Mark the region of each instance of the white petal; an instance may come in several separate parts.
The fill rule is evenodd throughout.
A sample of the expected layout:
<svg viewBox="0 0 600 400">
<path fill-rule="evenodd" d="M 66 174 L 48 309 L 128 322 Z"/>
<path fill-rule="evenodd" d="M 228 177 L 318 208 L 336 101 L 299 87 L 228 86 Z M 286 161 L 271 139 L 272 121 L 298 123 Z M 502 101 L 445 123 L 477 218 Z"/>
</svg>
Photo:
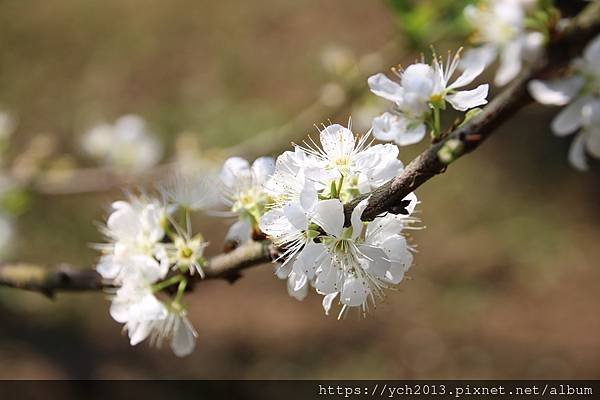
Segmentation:
<svg viewBox="0 0 600 400">
<path fill-rule="evenodd" d="M 541 104 L 558 105 L 564 105 L 570 102 L 579 91 L 584 84 L 584 80 L 578 76 L 574 76 L 569 78 L 552 81 L 533 80 L 529 82 L 528 87 L 529 92 L 533 98 Z"/>
<path fill-rule="evenodd" d="M 302 274 L 298 274 L 295 272 L 293 270 L 289 277 L 287 282 L 288 294 L 292 297 L 294 297 L 299 300 L 303 300 L 307 292 L 305 289 L 308 287 L 308 281 L 306 275 Z"/>
<path fill-rule="evenodd" d="M 597 69 L 600 64 L 600 35 L 597 35 L 586 47 L 584 53 L 584 57 L 586 61 L 591 65 L 589 66 L 595 66 Z"/>
<path fill-rule="evenodd" d="M 179 357 L 184 357 L 192 353 L 195 347 L 197 334 L 195 330 L 187 318 L 181 317 L 176 323 L 178 324 L 171 342 L 171 347 L 175 355 Z"/>
<path fill-rule="evenodd" d="M 321 294 L 328 294 L 332 293 L 337 292 L 341 289 L 341 280 L 343 277 L 341 273 L 336 265 L 328 265 L 321 270 L 317 277 L 315 284 L 317 291 Z"/>
<path fill-rule="evenodd" d="M 322 255 L 324 254 L 326 250 L 323 244 L 312 242 L 314 241 L 309 241 L 297 256 L 297 258 L 292 267 L 296 274 L 301 275 L 306 275 L 308 279 L 312 280 L 323 259 Z"/>
<path fill-rule="evenodd" d="M 415 94 L 421 98 L 429 98 L 433 92 L 435 81 L 434 71 L 430 65 L 422 63 L 416 63 L 407 67 L 403 73 L 401 82 L 404 90 Z"/>
<path fill-rule="evenodd" d="M 463 87 L 469 84 L 482 73 L 486 65 L 481 61 L 478 63 L 472 63 L 467 65 L 463 72 L 447 89 L 454 89 L 458 88 Z"/>
<path fill-rule="evenodd" d="M 290 262 L 284 264 L 278 265 L 275 269 L 276 276 L 280 279 L 287 279 L 292 270 L 292 263 L 288 263 Z"/>
<path fill-rule="evenodd" d="M 307 296 L 308 290 L 308 286 L 307 280 L 305 275 L 298 276 L 293 271 L 288 280 L 288 285 L 287 283 L 288 290 L 288 294 L 293 297 L 299 301 L 302 301 Z"/>
<path fill-rule="evenodd" d="M 590 96 L 584 96 L 578 98 L 562 110 L 553 120 L 551 124 L 551 127 L 554 133 L 558 136 L 565 136 L 575 131 L 581 126 L 582 120 L 582 109 L 590 100 Z"/>
<path fill-rule="evenodd" d="M 372 92 L 378 96 L 394 102 L 398 102 L 402 100 L 403 88 L 397 83 L 388 78 L 387 76 L 381 73 L 378 73 L 368 78 L 368 84 Z"/>
<path fill-rule="evenodd" d="M 231 241 L 235 241 L 239 243 L 245 243 L 251 239 L 252 228 L 250 223 L 245 219 L 238 221 L 231 225 L 226 236 L 226 240 Z"/>
<path fill-rule="evenodd" d="M 115 261 L 113 255 L 103 255 L 99 261 L 96 267 L 96 271 L 105 279 L 113 279 L 117 277 L 122 268 L 120 264 Z"/>
<path fill-rule="evenodd" d="M 141 321 L 143 322 L 136 323 L 130 326 L 128 323 L 128 331 L 130 339 L 130 345 L 134 346 L 140 343 L 146 339 L 149 335 L 151 331 L 152 325 L 151 321 Z"/>
<path fill-rule="evenodd" d="M 586 141 L 585 145 L 588 153 L 594 157 L 600 159 L 600 126 L 596 126 L 595 130 L 585 131 L 586 137 Z"/>
<path fill-rule="evenodd" d="M 402 115 L 394 115 L 387 112 L 373 120 L 373 133 L 376 138 L 383 141 L 395 141 L 398 145 L 403 146 L 411 145 L 420 142 L 425 136 L 426 132 L 426 128 L 425 124 L 419 121 L 413 121 Z"/>
<path fill-rule="evenodd" d="M 467 50 L 464 54 L 460 61 L 459 68 L 466 70 L 472 68 L 474 69 L 482 64 L 484 65 L 484 67 L 489 65 L 493 62 L 497 55 L 497 50 L 494 44 L 489 44 Z"/>
<path fill-rule="evenodd" d="M 308 217 L 306 213 L 302 207 L 297 203 L 292 203 L 283 207 L 283 211 L 285 216 L 294 228 L 302 231 L 308 229 Z"/>
<path fill-rule="evenodd" d="M 488 94 L 489 84 L 482 84 L 475 89 L 466 91 L 460 91 L 453 94 L 447 96 L 447 100 L 456 110 L 463 111 L 485 104 L 487 104 L 486 98 Z"/>
<path fill-rule="evenodd" d="M 382 141 L 393 141 L 398 136 L 406 130 L 406 119 L 402 118 L 399 116 L 387 112 L 373 119 L 372 123 L 373 133 L 375 138 Z"/>
<path fill-rule="evenodd" d="M 354 134 L 348 129 L 338 124 L 334 124 L 326 127 L 320 134 L 320 139 L 323 149 L 328 156 L 333 157 L 337 157 L 343 155 L 349 155 L 354 150 L 355 142 Z"/>
<path fill-rule="evenodd" d="M 351 278 L 346 279 L 344 283 L 340 298 L 341 303 L 351 307 L 361 306 L 366 300 L 370 292 L 369 286 L 365 280 L 361 278 L 349 277 Z"/>
<path fill-rule="evenodd" d="M 500 65 L 496 73 L 495 82 L 498 86 L 503 86 L 515 78 L 520 71 L 522 67 L 521 52 L 522 54 L 522 41 L 514 40 L 509 42 L 502 52 L 500 60 Z"/>
<path fill-rule="evenodd" d="M 112 301 L 110 308 L 110 315 L 116 322 L 121 323 L 126 323 L 129 318 L 129 314 L 130 304 L 120 301 Z"/>
<path fill-rule="evenodd" d="M 250 166 L 247 160 L 239 157 L 232 157 L 227 159 L 224 164 L 219 176 L 224 185 L 228 187 L 234 187 L 240 176 L 247 177 L 250 173 Z"/>
<path fill-rule="evenodd" d="M 273 173 L 275 169 L 275 163 L 272 157 L 261 157 L 256 159 L 252 165 L 252 172 L 256 182 L 259 185 L 267 181 L 267 180 Z"/>
<path fill-rule="evenodd" d="M 310 213 L 314 210 L 314 208 L 318 201 L 318 194 L 316 189 L 314 183 L 308 180 L 305 180 L 304 186 L 300 194 L 300 204 L 304 210 Z"/>
<path fill-rule="evenodd" d="M 324 296 L 322 303 L 326 315 L 329 315 L 329 312 L 331 308 L 332 304 L 333 301 L 338 294 L 338 292 L 335 292 Z"/>
<path fill-rule="evenodd" d="M 583 171 L 588 169 L 588 166 L 585 153 L 585 135 L 580 133 L 576 136 L 571 145 L 568 156 L 569 161 L 573 166 L 579 170 Z"/>
<path fill-rule="evenodd" d="M 404 276 L 407 269 L 403 263 L 393 263 L 390 269 L 386 275 L 386 280 L 393 284 L 398 284 L 402 281 Z M 412 254 L 408 252 L 410 259 L 410 263 L 412 263 Z"/>
<path fill-rule="evenodd" d="M 375 278 L 384 279 L 391 266 L 391 262 L 387 259 L 387 255 L 382 248 L 365 245 L 362 245 L 359 247 L 361 252 L 365 257 L 363 267 L 368 274 Z"/>
<path fill-rule="evenodd" d="M 339 199 L 331 199 L 329 200 L 319 201 L 315 207 L 314 221 L 330 235 L 337 237 L 341 237 L 344 224 L 344 218 L 343 205 Z"/>
<path fill-rule="evenodd" d="M 414 211 L 416 207 L 416 206 L 419 202 L 417 197 L 415 193 L 411 192 L 402 200 L 407 200 L 410 202 L 406 209 L 408 211 L 408 215 L 411 215 Z"/>
<path fill-rule="evenodd" d="M 363 213 L 365 209 L 368 205 L 368 198 L 361 201 L 353 210 L 351 216 L 351 224 L 353 229 L 352 234 L 352 240 L 356 239 L 362 232 L 363 228 L 363 223 L 361 219 Z"/>
</svg>

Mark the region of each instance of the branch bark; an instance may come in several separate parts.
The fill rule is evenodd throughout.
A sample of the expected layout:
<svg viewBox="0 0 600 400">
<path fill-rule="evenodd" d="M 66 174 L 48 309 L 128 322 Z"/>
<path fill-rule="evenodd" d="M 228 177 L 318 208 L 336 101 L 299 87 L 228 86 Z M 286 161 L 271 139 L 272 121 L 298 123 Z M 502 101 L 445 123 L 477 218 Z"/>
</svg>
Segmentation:
<svg viewBox="0 0 600 400">
<path fill-rule="evenodd" d="M 104 280 L 94 269 L 81 269 L 64 264 L 54 268 L 48 268 L 41 265 L 21 263 L 6 263 L 0 265 L 0 286 L 3 286 L 38 292 L 52 299 L 57 292 L 69 291 L 73 292 L 111 290 L 115 288 L 111 282 Z M 267 241 L 250 241 L 228 253 L 218 255 L 210 259 L 208 264 L 203 270 L 205 274 L 205 279 L 225 279 L 232 282 L 241 276 L 240 272 L 244 269 L 271 261 L 271 248 Z M 195 281 L 199 280 L 199 275 L 197 274 L 192 277 Z"/>
<path fill-rule="evenodd" d="M 369 204 L 363 214 L 363 220 L 370 220 L 385 212 L 394 212 L 403 198 L 433 177 L 444 172 L 450 163 L 479 147 L 484 140 L 491 136 L 497 127 L 510 118 L 513 114 L 531 101 L 527 89 L 527 83 L 532 79 L 545 76 L 560 69 L 570 61 L 572 57 L 580 54 L 584 46 L 593 38 L 600 33 L 600 2 L 595 2 L 586 7 L 567 29 L 554 35 L 545 53 L 535 62 L 527 68 L 500 94 L 496 97 L 477 115 L 464 125 L 454 130 L 438 143 L 434 144 L 415 159 L 396 178 L 369 194 L 355 200 L 345 206 L 346 220 L 349 224 L 351 211 L 363 198 L 370 196 Z M 101 277 L 93 270 L 77 270 L 71 267 L 63 266 L 55 270 L 49 270 L 37 265 L 19 264 L 0 265 L 0 285 L 41 292 L 51 297 L 58 291 L 74 291 L 97 290 L 112 288 L 110 283 L 102 281 Z M 241 270 L 271 261 L 273 249 L 269 242 L 248 242 L 228 253 L 213 257 L 205 269 L 207 279 L 223 278 L 233 282 L 240 276 Z M 440 151 L 452 147 L 452 158 L 440 158 Z"/>
</svg>

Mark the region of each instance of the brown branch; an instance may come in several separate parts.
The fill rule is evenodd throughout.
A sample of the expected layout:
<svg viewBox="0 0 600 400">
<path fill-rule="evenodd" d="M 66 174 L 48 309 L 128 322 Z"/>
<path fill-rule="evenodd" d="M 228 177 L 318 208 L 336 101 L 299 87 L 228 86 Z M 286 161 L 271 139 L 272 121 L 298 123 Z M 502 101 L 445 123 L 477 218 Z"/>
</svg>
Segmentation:
<svg viewBox="0 0 600 400">
<path fill-rule="evenodd" d="M 371 193 L 369 205 L 363 214 L 363 219 L 370 220 L 383 213 L 394 210 L 405 196 L 433 177 L 445 171 L 449 164 L 475 149 L 517 111 L 531 101 L 526 89 L 527 83 L 532 79 L 547 75 L 565 65 L 576 55 L 580 54 L 584 46 L 594 37 L 600 33 L 600 1 L 589 5 L 565 31 L 556 34 L 552 39 L 546 51 L 537 61 L 527 68 L 499 95 L 493 100 L 477 115 L 464 125 L 459 127 L 438 143 L 431 146 L 408 165 L 400 175 Z M 112 287 L 109 283 L 104 282 L 96 272 L 91 270 L 77 270 L 63 266 L 57 270 L 48 270 L 36 265 L 13 264 L 0 266 L 0 286 L 8 286 L 41 292 L 49 296 L 60 290 L 97 290 Z M 213 257 L 205 269 L 207 279 L 221 278 L 233 281 L 239 277 L 241 270 L 268 262 L 271 258 L 272 249 L 268 242 L 248 242 L 229 253 Z M 353 208 L 362 199 L 358 198 L 345 207 L 347 222 Z"/>
<path fill-rule="evenodd" d="M 35 264 L 17 263 L 6 263 L 0 265 L 0 286 L 11 287 L 41 293 L 51 298 L 59 291 L 97 291 L 115 288 L 110 281 L 104 280 L 94 269 L 79 269 L 69 265 L 61 265 L 54 269 Z M 267 241 L 257 242 L 251 241 L 226 254 L 221 254 L 211 258 L 207 266 L 203 268 L 205 279 L 225 279 L 232 282 L 239 278 L 242 270 L 249 267 L 271 262 L 271 250 Z M 200 277 L 196 274 L 192 279 L 196 280 Z"/>
</svg>

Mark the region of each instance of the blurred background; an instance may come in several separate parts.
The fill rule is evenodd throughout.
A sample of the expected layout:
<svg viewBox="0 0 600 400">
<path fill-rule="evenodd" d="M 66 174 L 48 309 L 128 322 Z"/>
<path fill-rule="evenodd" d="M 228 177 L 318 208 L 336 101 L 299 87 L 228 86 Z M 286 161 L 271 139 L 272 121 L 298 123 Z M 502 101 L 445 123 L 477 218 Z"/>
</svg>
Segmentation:
<svg viewBox="0 0 600 400">
<path fill-rule="evenodd" d="M 320 296 L 312 293 L 301 303 L 287 295 L 285 282 L 275 278 L 270 264 L 249 270 L 233 286 L 223 281 L 205 281 L 189 296 L 190 316 L 200 335 L 194 355 L 178 360 L 168 348 L 159 351 L 142 344 L 133 348 L 108 313 L 109 302 L 102 293 L 60 294 L 53 302 L 38 294 L 0 288 L 0 379 L 127 378 L 251 379 L 422 378 L 600 378 L 600 247 L 600 169 L 579 174 L 566 161 L 571 138 L 556 139 L 548 129 L 556 110 L 533 105 L 521 111 L 476 152 L 463 159 L 419 189 L 419 216 L 426 229 L 413 232 L 412 239 L 419 252 L 407 279 L 364 319 L 352 313 L 340 321 L 323 313 Z M 461 46 L 467 33 L 459 18 L 466 1 L 263 0 L 256 2 L 188 0 L 21 1 L 0 1 L 0 107 L 5 111 L 2 155 L 3 259 L 91 267 L 99 255 L 88 245 L 103 240 L 96 226 L 105 219 L 110 202 L 121 197 L 128 184 L 153 186 L 166 165 L 178 160 L 194 168 L 206 168 L 199 158 L 216 162 L 227 156 L 277 155 L 292 142 L 317 132 L 314 123 L 347 122 L 351 115 L 356 131 L 367 131 L 371 118 L 385 109 L 367 90 L 366 77 L 396 64 L 413 62 L 434 41 L 440 52 Z M 114 124 L 127 114 L 136 114 L 146 121 L 134 120 L 147 149 L 141 159 L 131 154 L 91 154 L 85 144 L 108 137 L 89 133 L 100 124 Z M 198 219 L 195 223 L 212 244 L 210 252 L 219 253 L 229 220 Z M 401 159 L 407 164 L 424 146 L 401 149 Z M 123 149 L 138 139 L 120 138 Z"/>
</svg>

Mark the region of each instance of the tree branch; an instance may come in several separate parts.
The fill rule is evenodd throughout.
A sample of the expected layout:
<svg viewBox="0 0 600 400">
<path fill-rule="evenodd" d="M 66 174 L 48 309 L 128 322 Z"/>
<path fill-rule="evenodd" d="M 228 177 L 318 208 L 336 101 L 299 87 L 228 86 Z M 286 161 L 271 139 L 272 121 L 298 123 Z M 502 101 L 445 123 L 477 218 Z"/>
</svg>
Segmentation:
<svg viewBox="0 0 600 400">
<path fill-rule="evenodd" d="M 0 286 L 11 287 L 41 293 L 52 299 L 58 291 L 92 291 L 109 290 L 115 288 L 111 282 L 104 280 L 94 269 L 79 269 L 69 265 L 63 264 L 54 269 L 47 268 L 41 265 L 21 263 L 6 263 L 0 265 Z M 239 272 L 246 268 L 266 263 L 271 261 L 271 251 L 269 243 L 265 241 L 260 242 L 250 241 L 228 253 L 218 255 L 209 260 L 208 265 L 203 268 L 205 279 L 225 279 L 232 282 L 241 276 Z M 197 274 L 192 277 L 195 281 L 199 280 L 199 275 Z"/>
<path fill-rule="evenodd" d="M 400 175 L 372 192 L 356 199 L 345 206 L 346 225 L 350 224 L 350 217 L 353 209 L 363 199 L 370 196 L 369 204 L 363 214 L 363 220 L 371 220 L 385 212 L 394 212 L 401 200 L 431 178 L 444 172 L 450 163 L 474 150 L 486 139 L 494 133 L 495 129 L 511 117 L 517 111 L 526 105 L 532 100 L 527 90 L 527 84 L 530 80 L 548 75 L 562 68 L 575 56 L 579 55 L 586 44 L 600 32 L 600 2 L 594 2 L 588 6 L 570 25 L 565 31 L 555 36 L 547 48 L 546 53 L 541 55 L 538 60 L 523 70 L 515 80 L 501 93 L 497 96 L 476 116 L 422 153 L 409 164 Z M 440 157 L 440 151 L 450 153 L 448 158 Z"/>
<path fill-rule="evenodd" d="M 474 150 L 486 139 L 493 134 L 494 130 L 513 115 L 518 110 L 532 101 L 527 92 L 527 83 L 532 79 L 545 76 L 558 70 L 569 62 L 573 56 L 580 54 L 584 46 L 594 37 L 600 33 L 600 2 L 593 2 L 564 31 L 555 33 L 545 53 L 541 55 L 537 61 L 527 68 L 499 95 L 495 98 L 475 117 L 449 134 L 441 141 L 433 145 L 410 163 L 397 177 L 371 193 L 355 200 L 345 206 L 346 222 L 350 222 L 350 214 L 357 203 L 365 197 L 370 196 L 369 204 L 363 214 L 363 220 L 370 220 L 385 212 L 394 212 L 404 197 L 433 177 L 445 171 L 450 163 Z M 58 290 L 73 291 L 96 290 L 112 288 L 111 284 L 103 281 L 94 270 L 78 270 L 63 265 L 56 270 L 49 270 L 37 265 L 19 264 L 0 265 L 0 286 L 7 286 L 41 292 L 51 297 Z M 228 253 L 213 257 L 204 269 L 207 279 L 223 278 L 233 282 L 239 277 L 241 270 L 268 262 L 274 249 L 267 241 L 247 243 Z"/>
</svg>

